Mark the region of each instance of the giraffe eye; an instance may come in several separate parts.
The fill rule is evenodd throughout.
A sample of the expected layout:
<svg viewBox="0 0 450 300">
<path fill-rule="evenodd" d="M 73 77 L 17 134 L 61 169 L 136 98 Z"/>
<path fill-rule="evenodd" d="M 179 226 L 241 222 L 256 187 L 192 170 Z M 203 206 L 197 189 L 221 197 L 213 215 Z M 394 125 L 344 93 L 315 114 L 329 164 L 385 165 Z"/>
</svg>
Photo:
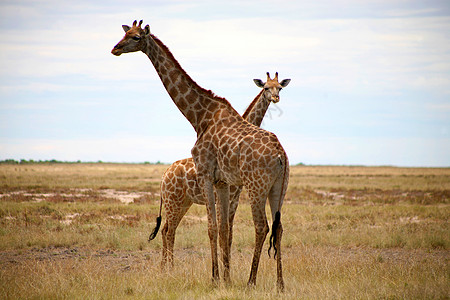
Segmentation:
<svg viewBox="0 0 450 300">
<path fill-rule="evenodd" d="M 141 39 L 140 36 L 133 36 L 132 39 L 136 41 L 139 41 Z"/>
<path fill-rule="evenodd" d="M 268 91 L 270 89 L 267 87 L 263 89 L 266 91 Z"/>
</svg>

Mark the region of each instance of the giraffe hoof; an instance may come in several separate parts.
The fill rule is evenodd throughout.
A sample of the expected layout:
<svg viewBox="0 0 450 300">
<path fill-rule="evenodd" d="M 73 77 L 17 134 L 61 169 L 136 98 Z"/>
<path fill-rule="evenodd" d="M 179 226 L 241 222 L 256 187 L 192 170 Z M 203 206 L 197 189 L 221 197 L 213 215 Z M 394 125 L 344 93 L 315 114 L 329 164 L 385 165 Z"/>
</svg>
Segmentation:
<svg viewBox="0 0 450 300">
<path fill-rule="evenodd" d="M 215 287 L 219 287 L 220 283 L 220 279 L 218 278 L 212 277 L 211 280 L 212 286 Z"/>
<path fill-rule="evenodd" d="M 283 293 L 285 288 L 284 286 L 284 282 L 281 280 L 282 281 L 278 281 L 277 284 L 277 291 L 281 293 Z"/>
<path fill-rule="evenodd" d="M 250 288 L 255 288 L 256 286 L 256 281 L 254 280 L 249 280 L 247 284 L 247 287 Z"/>
</svg>

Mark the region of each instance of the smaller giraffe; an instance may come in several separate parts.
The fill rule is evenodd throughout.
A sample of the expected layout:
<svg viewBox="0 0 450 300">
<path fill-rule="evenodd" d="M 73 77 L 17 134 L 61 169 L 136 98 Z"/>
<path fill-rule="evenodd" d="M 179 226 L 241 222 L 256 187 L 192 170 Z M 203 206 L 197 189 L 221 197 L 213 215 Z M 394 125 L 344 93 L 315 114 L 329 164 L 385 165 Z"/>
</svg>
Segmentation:
<svg viewBox="0 0 450 300">
<path fill-rule="evenodd" d="M 206 201 L 203 196 L 201 188 L 197 180 L 197 173 L 194 162 L 192 158 L 187 158 L 175 162 L 170 166 L 162 176 L 161 185 L 161 196 L 160 211 L 157 221 L 157 225 L 149 237 L 149 241 L 155 238 L 160 227 L 161 221 L 161 212 L 163 203 L 166 211 L 166 221 L 162 230 L 162 237 L 163 245 L 161 266 L 164 267 L 168 261 L 173 267 L 173 253 L 176 230 L 180 222 L 193 203 L 201 205 L 206 205 Z M 264 83 L 261 79 L 254 79 L 255 84 L 263 89 L 252 102 L 243 114 L 243 118 L 256 126 L 260 126 L 266 112 L 271 102 L 275 103 L 279 102 L 279 91 L 290 83 L 290 79 L 285 79 L 280 82 L 278 80 L 278 72 L 272 80 L 267 71 L 267 82 Z M 241 186 L 230 185 L 230 192 L 229 217 L 229 245 L 231 248 L 232 240 L 232 236 L 233 222 L 239 199 L 242 190 Z"/>
</svg>

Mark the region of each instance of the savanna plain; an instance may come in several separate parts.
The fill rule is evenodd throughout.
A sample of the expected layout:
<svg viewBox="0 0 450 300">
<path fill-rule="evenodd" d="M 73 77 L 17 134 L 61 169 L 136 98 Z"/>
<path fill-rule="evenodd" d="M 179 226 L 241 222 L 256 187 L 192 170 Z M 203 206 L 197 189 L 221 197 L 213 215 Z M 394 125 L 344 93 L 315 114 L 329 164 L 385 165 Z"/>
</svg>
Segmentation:
<svg viewBox="0 0 450 300">
<path fill-rule="evenodd" d="M 450 227 L 450 168 L 347 167 L 331 166 L 292 166 L 288 191 L 282 210 L 283 238 L 281 246 L 285 284 L 285 293 L 278 293 L 276 286 L 276 262 L 267 255 L 268 239 L 264 246 L 255 287 L 247 287 L 254 242 L 254 230 L 248 198 L 243 192 L 235 219 L 231 261 L 231 284 L 213 283 L 211 279 L 211 264 L 205 207 L 193 205 L 178 227 L 175 244 L 175 267 L 161 270 L 161 233 L 151 242 L 147 241 L 159 211 L 159 186 L 161 176 L 168 166 L 156 164 L 61 164 L 42 163 L 38 164 L 0 164 L 0 299 L 315 299 L 450 299 Z"/>
</svg>

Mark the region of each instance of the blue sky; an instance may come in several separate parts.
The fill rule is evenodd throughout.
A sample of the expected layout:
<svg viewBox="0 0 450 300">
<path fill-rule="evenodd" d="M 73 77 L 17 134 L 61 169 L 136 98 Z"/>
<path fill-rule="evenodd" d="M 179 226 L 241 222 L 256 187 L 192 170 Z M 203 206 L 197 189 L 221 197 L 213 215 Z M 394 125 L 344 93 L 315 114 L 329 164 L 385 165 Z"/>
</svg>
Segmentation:
<svg viewBox="0 0 450 300">
<path fill-rule="evenodd" d="M 143 53 L 133 53 L 115 57 L 109 52 L 124 34 L 121 26 L 140 18 L 168 46 L 183 67 L 198 84 L 226 98 L 241 114 L 259 91 L 252 78 L 265 79 L 265 72 L 279 72 L 280 79 L 291 78 L 291 83 L 280 93 L 281 101 L 270 109 L 262 127 L 275 133 L 283 145 L 292 163 L 353 165 L 450 166 L 450 5 L 448 1 L 355 1 L 169 1 L 0 1 L 0 159 L 68 160 L 128 162 L 159 161 L 168 163 L 189 156 L 196 137 L 193 129 L 171 101 L 148 58 Z"/>
</svg>

